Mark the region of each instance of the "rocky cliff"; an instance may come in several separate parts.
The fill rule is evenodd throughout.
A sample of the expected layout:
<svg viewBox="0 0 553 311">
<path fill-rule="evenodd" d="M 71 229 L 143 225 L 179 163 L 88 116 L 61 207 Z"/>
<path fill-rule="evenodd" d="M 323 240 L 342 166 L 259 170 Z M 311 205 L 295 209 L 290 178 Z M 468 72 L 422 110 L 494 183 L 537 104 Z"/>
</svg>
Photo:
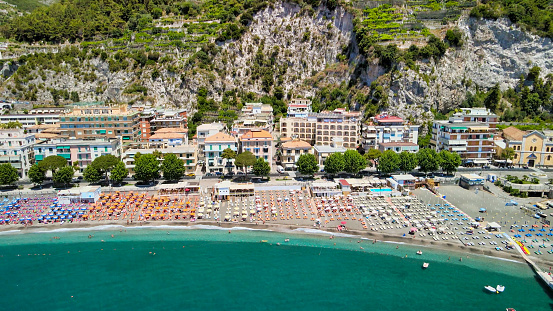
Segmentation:
<svg viewBox="0 0 553 311">
<path fill-rule="evenodd" d="M 498 83 L 504 89 L 514 86 L 522 74 L 535 65 L 541 67 L 544 76 L 553 71 L 553 44 L 550 39 L 538 37 L 521 31 L 507 20 L 489 21 L 461 17 L 457 24 L 464 34 L 463 48 L 450 48 L 441 59 L 419 62 L 417 72 L 400 63 L 398 72 L 386 73 L 376 60 L 365 60 L 357 51 L 353 26 L 353 16 L 341 7 L 331 11 L 323 7 L 314 10 L 302 8 L 295 4 L 279 2 L 257 13 L 247 31 L 240 40 L 222 43 L 207 69 L 187 68 L 187 61 L 192 54 L 176 51 L 172 54 L 171 69 L 166 65 L 138 67 L 130 66 L 123 70 L 111 71 L 107 62 L 99 56 L 80 60 L 78 64 L 62 64 L 59 70 L 33 69 L 26 79 L 11 79 L 16 67 L 15 63 L 6 63 L 1 71 L 6 76 L 0 96 L 10 98 L 22 98 L 25 90 L 35 88 L 37 102 L 53 101 L 50 89 L 78 92 L 80 100 L 116 102 L 145 102 L 160 106 L 194 107 L 197 91 L 201 86 L 209 88 L 209 96 L 218 100 L 226 90 L 235 89 L 263 94 L 270 93 L 277 86 L 296 96 L 314 96 L 317 86 L 347 84 L 354 77 L 358 88 L 365 89 L 376 79 L 388 90 L 389 111 L 418 121 L 431 118 L 430 108 L 452 108 L 463 101 L 467 91 L 474 91 L 476 87 L 488 88 Z M 339 63 L 338 56 L 347 45 L 351 47 L 349 60 Z M 148 92 L 124 92 L 132 84 L 144 86 Z M 95 79 L 82 79 L 86 73 Z M 401 46 L 409 46 L 410 42 L 402 42 Z M 157 69 L 160 75 L 151 75 Z"/>
<path fill-rule="evenodd" d="M 536 66 L 541 67 L 541 75 L 546 75 L 553 72 L 553 42 L 548 38 L 538 37 L 522 31 L 505 19 L 496 21 L 480 20 L 464 17 L 459 20 L 458 26 L 464 34 L 464 44 L 462 48 L 448 50 L 444 56 L 436 63 L 434 61 L 422 62 L 418 73 L 403 66 L 398 76 L 393 78 L 389 90 L 389 94 L 391 102 L 390 109 L 404 116 L 412 115 L 416 117 L 423 117 L 423 112 L 433 108 L 441 109 L 455 107 L 464 100 L 467 91 L 475 91 L 476 87 L 483 89 L 491 88 L 498 83 L 502 90 L 515 86 L 522 73 L 526 74 L 531 67 Z M 428 114 L 423 118 L 430 118 Z"/>
</svg>

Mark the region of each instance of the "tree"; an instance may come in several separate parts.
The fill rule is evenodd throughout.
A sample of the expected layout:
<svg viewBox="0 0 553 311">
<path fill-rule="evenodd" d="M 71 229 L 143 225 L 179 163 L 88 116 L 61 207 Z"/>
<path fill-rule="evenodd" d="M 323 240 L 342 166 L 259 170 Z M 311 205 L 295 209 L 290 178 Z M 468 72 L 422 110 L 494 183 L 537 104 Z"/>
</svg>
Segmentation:
<svg viewBox="0 0 553 311">
<path fill-rule="evenodd" d="M 230 165 L 229 164 L 230 159 L 232 159 L 236 158 L 236 152 L 233 150 L 229 148 L 225 148 L 221 154 L 222 159 L 223 158 L 226 159 L 226 165 L 228 168 L 229 172 L 229 174 L 232 169 L 232 166 Z"/>
<path fill-rule="evenodd" d="M 501 158 L 502 159 L 507 160 L 511 160 L 513 159 L 515 154 L 515 150 L 513 148 L 509 147 L 503 149 L 500 156 Z"/>
<path fill-rule="evenodd" d="M 31 167 L 28 172 L 28 175 L 32 183 L 38 186 L 42 184 L 45 178 L 45 175 L 46 171 L 38 166 L 36 163 L 35 165 L 31 166 Z"/>
<path fill-rule="evenodd" d="M 83 173 L 84 180 L 90 183 L 95 183 L 100 181 L 102 177 L 102 176 L 98 170 L 91 165 L 88 165 L 85 169 Z"/>
<path fill-rule="evenodd" d="M 127 177 L 129 173 L 125 165 L 122 161 L 119 161 L 115 167 L 111 170 L 110 177 L 111 180 L 118 184 L 121 184 L 123 180 Z"/>
<path fill-rule="evenodd" d="M 138 160 L 135 161 L 135 173 L 134 178 L 141 181 L 146 182 L 154 181 L 155 179 L 159 177 L 160 166 L 158 158 L 152 154 L 146 154 L 140 156 Z"/>
<path fill-rule="evenodd" d="M 399 170 L 403 171 L 405 173 L 409 172 L 416 168 L 416 167 L 418 163 L 416 154 L 410 152 L 404 151 L 399 154 Z"/>
<path fill-rule="evenodd" d="M 496 111 L 499 105 L 499 103 L 501 99 L 501 91 L 499 85 L 500 84 L 496 84 L 491 90 L 486 97 L 484 101 L 485 107 L 491 110 L 492 111 Z"/>
<path fill-rule="evenodd" d="M 461 165 L 462 161 L 460 156 L 456 153 L 454 152 L 450 152 L 447 150 L 442 150 L 438 155 L 440 160 L 439 160 L 441 168 L 444 171 L 449 175 L 454 172 L 458 170 L 456 169 Z"/>
<path fill-rule="evenodd" d="M 396 171 L 400 168 L 400 162 L 399 155 L 392 150 L 386 150 L 380 157 L 378 161 L 377 169 L 383 173 L 388 174 L 392 173 Z"/>
<path fill-rule="evenodd" d="M 109 178 L 108 173 L 120 162 L 121 162 L 119 158 L 113 155 L 109 154 L 107 155 L 103 155 L 96 158 L 90 165 L 94 167 L 100 174 L 104 175 L 105 179 L 109 181 Z"/>
<path fill-rule="evenodd" d="M 176 156 L 176 155 L 171 153 L 165 155 L 161 166 L 161 170 L 165 179 L 171 181 L 176 181 L 183 177 L 185 172 L 184 161 Z"/>
<path fill-rule="evenodd" d="M 324 162 L 324 171 L 332 176 L 344 170 L 345 164 L 344 157 L 342 153 L 334 153 L 330 155 L 329 155 Z"/>
<path fill-rule="evenodd" d="M 254 154 L 249 151 L 245 151 L 237 155 L 235 159 L 235 165 L 245 170 L 246 176 L 247 174 L 247 168 L 254 165 L 256 162 L 256 158 Z"/>
<path fill-rule="evenodd" d="M 260 158 L 257 159 L 253 166 L 253 171 L 256 176 L 266 176 L 268 175 L 270 171 L 270 167 L 269 163 L 264 160 L 264 159 L 260 157 Z"/>
<path fill-rule="evenodd" d="M 306 153 L 308 154 L 303 154 L 301 155 L 296 163 L 297 168 L 300 173 L 304 175 L 312 175 L 317 172 L 318 172 L 319 168 L 317 161 L 314 155 L 312 154 Z"/>
<path fill-rule="evenodd" d="M 364 157 L 368 160 L 369 166 L 371 166 L 372 168 L 373 161 L 379 161 L 377 160 L 381 157 L 382 153 L 380 150 L 376 149 L 369 149 L 369 151 L 364 154 Z"/>
<path fill-rule="evenodd" d="M 16 182 L 19 178 L 19 176 L 17 170 L 11 164 L 5 163 L 7 164 L 0 164 L 0 184 L 3 185 L 10 185 Z"/>
<path fill-rule="evenodd" d="M 46 171 L 51 171 L 53 175 L 55 171 L 67 165 L 67 160 L 63 157 L 57 155 L 53 155 L 45 158 L 38 163 L 38 166 L 42 169 Z"/>
<path fill-rule="evenodd" d="M 61 168 L 53 173 L 53 180 L 55 184 L 62 184 L 66 186 L 71 182 L 74 175 L 74 171 L 72 166 L 66 166 Z"/>
<path fill-rule="evenodd" d="M 365 169 L 367 165 L 367 160 L 356 150 L 347 150 L 344 154 L 343 159 L 344 157 L 344 170 L 349 173 L 353 174 L 357 174 L 361 170 Z"/>
<path fill-rule="evenodd" d="M 424 148 L 419 150 L 417 154 L 417 158 L 419 166 L 419 170 L 426 173 L 438 170 L 440 164 L 440 160 L 435 150 L 428 148 Z"/>
</svg>

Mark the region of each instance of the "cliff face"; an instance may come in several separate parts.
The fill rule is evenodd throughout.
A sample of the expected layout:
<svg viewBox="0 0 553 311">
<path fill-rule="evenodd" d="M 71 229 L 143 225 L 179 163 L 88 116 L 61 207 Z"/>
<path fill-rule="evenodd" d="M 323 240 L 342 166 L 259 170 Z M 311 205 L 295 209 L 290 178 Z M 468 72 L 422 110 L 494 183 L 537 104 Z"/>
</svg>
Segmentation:
<svg viewBox="0 0 553 311">
<path fill-rule="evenodd" d="M 99 57 L 79 61 L 79 65 L 62 64 L 58 71 L 35 69 L 18 85 L 11 77 L 17 68 L 15 62 L 5 63 L 2 72 L 5 77 L 0 97 L 12 98 L 35 86 L 37 102 L 51 102 L 53 98 L 49 89 L 76 91 L 82 101 L 144 102 L 162 106 L 194 107 L 197 91 L 201 86 L 209 88 L 209 96 L 218 100 L 226 90 L 235 89 L 264 95 L 278 87 L 297 96 L 314 96 L 317 87 L 329 84 L 349 83 L 353 76 L 362 88 L 378 79 L 388 92 L 390 112 L 421 121 L 431 119 L 430 108 L 453 108 L 463 101 L 467 91 L 474 91 L 476 87 L 489 88 L 498 83 L 504 89 L 515 85 L 520 76 L 536 65 L 542 68 L 542 77 L 553 71 L 553 44 L 550 39 L 534 36 L 519 30 L 507 20 L 490 21 L 461 18 L 457 25 L 465 35 L 463 48 L 449 49 L 439 61 L 430 60 L 418 63 L 417 72 L 401 65 L 396 73 L 386 73 L 376 60 L 365 60 L 358 52 L 353 31 L 353 16 L 340 7 L 332 11 L 322 8 L 311 11 L 302 9 L 295 4 L 280 2 L 257 13 L 247 31 L 240 40 L 221 44 L 219 53 L 210 61 L 211 68 L 184 70 L 190 55 L 175 51 L 172 55 L 173 71 L 168 70 L 167 65 L 136 67 L 131 66 L 121 71 L 110 71 L 108 64 Z M 339 63 L 338 56 L 344 47 L 350 45 L 350 61 Z M 145 87 L 148 93 L 125 93 L 124 90 L 134 84 Z M 95 79 L 83 79 L 83 74 L 93 74 Z M 160 75 L 154 78 L 152 74 L 156 67 Z M 409 41 L 401 45 L 410 46 Z"/>
<path fill-rule="evenodd" d="M 225 90 L 236 89 L 262 94 L 267 93 L 268 89 L 263 89 L 260 77 L 255 77 L 252 67 L 256 60 L 259 47 L 263 45 L 261 69 L 271 63 L 271 70 L 274 83 L 269 88 L 280 86 L 286 93 L 295 90 L 307 78 L 337 62 L 337 56 L 350 41 L 352 34 L 352 16 L 340 7 L 333 11 L 323 8 L 310 12 L 303 12 L 297 4 L 279 3 L 259 12 L 254 16 L 254 20 L 240 40 L 220 45 L 220 52 L 213 58 L 213 70 L 202 69 L 172 72 L 161 67 L 159 77 L 152 79 L 153 66 L 147 67 L 140 70 L 128 69 L 123 71 L 111 72 L 107 63 L 98 57 L 83 61 L 77 69 L 68 64 L 62 64 L 63 70 L 56 72 L 47 69 L 43 80 L 35 69 L 26 85 L 42 85 L 37 94 L 37 101 L 50 101 L 54 100 L 47 88 L 59 89 L 79 92 L 80 100 L 91 102 L 96 100 L 118 102 L 140 101 L 152 103 L 159 106 L 169 106 L 194 107 L 197 90 L 204 85 L 209 89 L 211 98 L 220 99 Z M 147 88 L 147 95 L 127 94 L 123 91 L 132 84 L 138 84 Z M 93 73 L 97 78 L 92 81 L 86 81 L 75 75 L 75 71 Z M 174 64 L 182 68 L 189 56 L 176 53 L 177 57 Z M 13 81 L 8 80 L 0 96 L 11 97 L 15 95 L 6 87 L 11 85 L 13 90 Z M 13 68 L 5 66 L 3 70 L 4 76 L 10 76 L 13 72 Z"/>
<path fill-rule="evenodd" d="M 553 42 L 548 38 L 543 38 L 526 33 L 522 31 L 505 19 L 496 21 L 480 20 L 469 18 L 463 18 L 458 21 L 458 26 L 464 34 L 464 44 L 462 48 L 454 49 L 449 49 L 438 63 L 432 61 L 420 63 L 419 74 L 407 68 L 401 68 L 399 77 L 393 79 L 389 92 L 391 102 L 390 109 L 404 116 L 423 117 L 423 112 L 435 107 L 440 109 L 454 107 L 461 103 L 465 98 L 467 91 L 475 91 L 476 86 L 486 89 L 498 84 L 504 90 L 510 87 L 514 87 L 522 74 L 526 74 L 531 67 L 538 66 L 542 69 L 540 75 L 544 76 L 553 72 Z"/>
</svg>

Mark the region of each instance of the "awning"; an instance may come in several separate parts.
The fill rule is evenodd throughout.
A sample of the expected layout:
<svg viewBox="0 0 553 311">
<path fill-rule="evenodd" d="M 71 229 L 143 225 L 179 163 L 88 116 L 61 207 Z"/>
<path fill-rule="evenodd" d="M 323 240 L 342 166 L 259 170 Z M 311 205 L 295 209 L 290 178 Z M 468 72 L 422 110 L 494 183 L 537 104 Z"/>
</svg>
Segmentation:
<svg viewBox="0 0 553 311">
<path fill-rule="evenodd" d="M 489 160 L 487 159 L 474 159 L 474 163 L 477 164 L 488 164 L 489 162 Z"/>
<path fill-rule="evenodd" d="M 526 158 L 529 159 L 537 159 L 537 156 L 533 153 L 531 154 Z"/>
<path fill-rule="evenodd" d="M 458 130 L 467 130 L 467 127 L 451 127 L 451 129 Z"/>
</svg>

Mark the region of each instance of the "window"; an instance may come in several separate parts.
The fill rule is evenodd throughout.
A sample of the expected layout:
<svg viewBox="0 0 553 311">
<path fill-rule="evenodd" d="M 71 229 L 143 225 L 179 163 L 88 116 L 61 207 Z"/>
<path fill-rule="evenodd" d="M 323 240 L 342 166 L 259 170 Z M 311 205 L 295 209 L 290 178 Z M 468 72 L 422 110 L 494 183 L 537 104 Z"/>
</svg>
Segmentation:
<svg viewBox="0 0 553 311">
<path fill-rule="evenodd" d="M 551 159 L 551 155 L 548 155 L 547 158 L 548 161 L 552 160 Z"/>
<path fill-rule="evenodd" d="M 98 151 L 98 148 L 96 147 L 94 147 L 94 151 Z"/>
</svg>

